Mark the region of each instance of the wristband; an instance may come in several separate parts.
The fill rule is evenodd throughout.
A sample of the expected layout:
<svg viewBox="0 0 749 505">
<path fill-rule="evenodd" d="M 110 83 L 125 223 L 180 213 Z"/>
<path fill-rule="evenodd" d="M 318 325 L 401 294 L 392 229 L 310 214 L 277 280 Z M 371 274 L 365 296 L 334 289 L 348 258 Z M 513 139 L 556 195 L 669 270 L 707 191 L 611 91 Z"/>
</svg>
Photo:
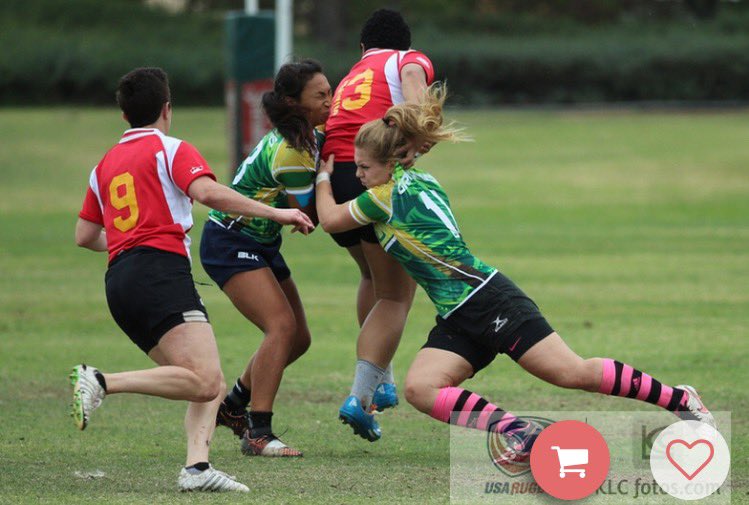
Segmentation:
<svg viewBox="0 0 749 505">
<path fill-rule="evenodd" d="M 326 172 L 322 172 L 317 175 L 315 180 L 316 184 L 318 184 L 323 181 L 327 181 L 330 182 L 330 174 Z"/>
</svg>

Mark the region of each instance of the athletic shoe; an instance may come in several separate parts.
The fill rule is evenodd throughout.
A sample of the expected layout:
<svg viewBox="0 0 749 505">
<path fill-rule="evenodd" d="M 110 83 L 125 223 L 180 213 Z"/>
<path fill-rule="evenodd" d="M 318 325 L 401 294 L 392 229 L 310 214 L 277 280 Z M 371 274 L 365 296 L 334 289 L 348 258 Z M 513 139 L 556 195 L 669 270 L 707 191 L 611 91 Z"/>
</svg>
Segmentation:
<svg viewBox="0 0 749 505">
<path fill-rule="evenodd" d="M 302 452 L 288 446 L 273 434 L 253 438 L 249 436 L 251 431 L 247 430 L 242 437 L 241 450 L 244 455 L 251 456 L 278 457 L 303 457 Z"/>
<path fill-rule="evenodd" d="M 497 459 L 496 463 L 501 465 L 505 464 L 522 465 L 528 464 L 529 457 L 534 444 L 543 429 L 543 427 L 534 422 L 529 421 L 527 425 L 519 428 L 511 429 L 501 434 L 505 439 L 507 443 L 507 450 L 501 455 Z"/>
<path fill-rule="evenodd" d="M 343 423 L 351 426 L 356 434 L 369 441 L 373 442 L 381 438 L 381 430 L 373 415 L 365 412 L 359 399 L 352 395 L 347 398 L 339 410 L 339 418 Z"/>
<path fill-rule="evenodd" d="M 232 430 L 235 435 L 241 439 L 246 431 L 249 427 L 247 412 L 245 409 L 235 409 L 227 405 L 226 402 L 222 402 L 217 412 L 216 423 L 217 426 L 225 426 Z"/>
<path fill-rule="evenodd" d="M 675 388 L 685 390 L 687 393 L 687 400 L 685 405 L 679 407 L 687 410 L 676 411 L 676 415 L 680 417 L 684 420 L 695 420 L 707 424 L 713 428 L 717 428 L 714 417 L 704 405 L 694 387 L 687 385 L 679 385 Z"/>
<path fill-rule="evenodd" d="M 245 492 L 249 492 L 249 488 L 245 485 L 236 481 L 236 477 L 217 470 L 210 465 L 208 469 L 196 474 L 192 474 L 186 469 L 182 467 L 178 480 L 178 486 L 180 491 L 198 491 L 221 492 L 230 491 Z"/>
<path fill-rule="evenodd" d="M 379 384 L 374 393 L 371 406 L 370 411 L 374 411 L 381 412 L 388 408 L 391 408 L 397 406 L 399 402 L 395 384 L 382 383 Z"/>
<path fill-rule="evenodd" d="M 106 394 L 103 388 L 97 379 L 95 374 L 98 370 L 84 364 L 74 366 L 69 376 L 73 390 L 73 402 L 71 415 L 80 430 L 84 430 L 88 423 L 92 412 L 100 406 Z"/>
</svg>

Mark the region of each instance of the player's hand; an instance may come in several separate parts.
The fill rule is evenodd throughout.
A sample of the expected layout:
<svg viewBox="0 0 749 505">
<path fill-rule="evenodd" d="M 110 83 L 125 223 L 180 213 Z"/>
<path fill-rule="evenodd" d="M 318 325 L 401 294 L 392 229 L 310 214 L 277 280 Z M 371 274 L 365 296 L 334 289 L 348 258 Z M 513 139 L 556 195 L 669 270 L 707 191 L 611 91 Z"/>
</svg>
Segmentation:
<svg viewBox="0 0 749 505">
<path fill-rule="evenodd" d="M 306 235 L 310 233 L 314 230 L 315 226 L 307 215 L 299 209 L 275 209 L 273 220 L 283 225 L 293 225 L 292 232 L 300 232 Z"/>
<path fill-rule="evenodd" d="M 408 142 L 405 146 L 395 153 L 396 157 L 399 158 L 399 163 L 406 169 L 412 168 L 417 158 L 426 153 L 432 148 L 434 144 L 415 139 Z"/>
<path fill-rule="evenodd" d="M 334 171 L 334 154 L 331 154 L 327 160 L 321 162 L 318 169 L 318 173 L 327 173 L 330 175 L 332 175 Z"/>
</svg>

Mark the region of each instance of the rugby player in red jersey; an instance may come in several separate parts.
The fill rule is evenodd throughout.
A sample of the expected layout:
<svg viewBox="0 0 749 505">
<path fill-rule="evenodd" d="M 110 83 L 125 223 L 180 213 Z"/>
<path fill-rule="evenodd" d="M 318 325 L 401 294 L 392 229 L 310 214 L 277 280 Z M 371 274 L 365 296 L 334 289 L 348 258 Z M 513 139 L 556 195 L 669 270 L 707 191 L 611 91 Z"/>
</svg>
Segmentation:
<svg viewBox="0 0 749 505">
<path fill-rule="evenodd" d="M 172 112 L 167 74 L 159 68 L 138 68 L 122 77 L 117 88 L 117 99 L 125 120 L 132 126 L 92 170 L 86 195 L 75 230 L 77 245 L 96 251 L 109 251 L 109 264 L 105 279 L 107 300 L 113 318 L 130 339 L 159 366 L 149 369 L 106 374 L 84 364 L 74 367 L 70 377 L 73 387 L 73 416 L 79 429 L 85 429 L 92 413 L 109 393 L 137 393 L 190 402 L 185 419 L 188 444 L 186 463 L 178 478 L 178 489 L 185 491 L 250 491 L 247 487 L 209 465 L 208 454 L 217 411 L 226 390 L 215 340 L 206 310 L 195 288 L 191 274 L 188 232 L 193 225 L 191 213 L 193 198 L 209 207 L 240 215 L 265 217 L 307 233 L 313 228 L 312 221 L 298 209 L 276 209 L 247 198 L 216 182 L 211 169 L 194 146 L 167 135 L 171 124 Z"/>
<path fill-rule="evenodd" d="M 326 124 L 326 141 L 323 147 L 322 159 L 335 158 L 335 168 L 331 182 L 335 199 L 339 203 L 354 199 L 366 189 L 355 176 L 354 139 L 360 127 L 371 120 L 381 118 L 392 105 L 407 102 L 418 102 L 434 78 L 432 62 L 423 53 L 411 49 L 411 36 L 409 27 L 398 12 L 386 9 L 374 11 L 361 30 L 360 44 L 362 57 L 338 85 L 334 95 L 329 118 Z M 355 378 L 350 395 L 339 410 L 339 417 L 354 428 L 354 432 L 372 441 L 380 438 L 380 430 L 369 411 L 393 407 L 398 402 L 390 362 L 397 348 L 415 292 L 415 284 L 397 262 L 386 254 L 378 243 L 373 227 L 369 226 L 331 235 L 339 245 L 346 248 L 359 267 L 361 277 L 357 298 L 357 315 L 361 328 L 357 345 L 357 360 Z M 411 162 L 416 151 L 429 149 L 415 139 L 408 152 L 403 153 Z"/>
</svg>

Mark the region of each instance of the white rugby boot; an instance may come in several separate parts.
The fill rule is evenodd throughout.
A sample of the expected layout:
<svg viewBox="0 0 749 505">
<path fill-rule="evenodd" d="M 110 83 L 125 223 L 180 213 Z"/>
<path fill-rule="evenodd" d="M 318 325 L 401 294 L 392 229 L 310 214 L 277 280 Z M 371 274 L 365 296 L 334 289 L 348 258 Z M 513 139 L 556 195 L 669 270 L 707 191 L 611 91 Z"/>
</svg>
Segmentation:
<svg viewBox="0 0 749 505">
<path fill-rule="evenodd" d="M 687 409 L 681 412 L 682 413 L 690 413 L 695 419 L 686 419 L 681 415 L 682 419 L 687 420 L 696 420 L 717 429 L 716 423 L 714 417 L 705 406 L 694 387 L 687 385 L 679 385 L 675 387 L 686 391 L 688 396 L 686 404 L 683 406 Z M 677 417 L 681 413 L 676 411 Z"/>
<path fill-rule="evenodd" d="M 81 364 L 74 367 L 69 375 L 73 389 L 73 402 L 71 415 L 80 430 L 84 430 L 88 424 L 92 412 L 100 406 L 106 394 L 106 392 L 97 379 L 95 374 L 98 370 L 85 364 Z"/>
<path fill-rule="evenodd" d="M 236 481 L 236 477 L 217 470 L 210 465 L 209 468 L 199 473 L 190 473 L 186 468 L 182 468 L 178 480 L 178 486 L 180 491 L 225 492 L 233 491 L 240 492 L 249 492 L 249 488 L 245 485 Z"/>
</svg>

